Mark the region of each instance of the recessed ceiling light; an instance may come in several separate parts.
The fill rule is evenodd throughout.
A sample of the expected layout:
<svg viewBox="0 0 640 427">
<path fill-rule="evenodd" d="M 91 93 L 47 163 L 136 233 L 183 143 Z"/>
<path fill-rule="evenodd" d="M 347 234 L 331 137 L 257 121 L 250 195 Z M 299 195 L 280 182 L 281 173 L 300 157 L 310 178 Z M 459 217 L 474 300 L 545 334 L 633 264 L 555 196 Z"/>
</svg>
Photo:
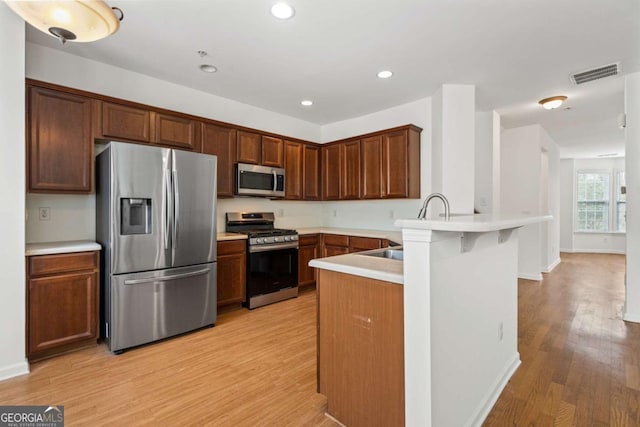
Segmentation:
<svg viewBox="0 0 640 427">
<path fill-rule="evenodd" d="M 560 107 L 562 104 L 567 98 L 567 96 L 556 96 L 552 97 L 543 99 L 538 102 L 544 108 L 548 110 L 554 109 Z"/>
<path fill-rule="evenodd" d="M 200 70 L 207 73 L 213 73 L 217 72 L 218 68 L 213 65 L 207 64 L 203 64 L 199 66 Z"/>
<path fill-rule="evenodd" d="M 301 103 L 301 105 L 305 106 L 309 106 L 313 105 L 313 102 L 310 100 L 302 100 Z"/>
<path fill-rule="evenodd" d="M 390 78 L 393 74 L 394 73 L 388 70 L 384 70 L 377 73 L 377 77 L 383 79 Z"/>
<path fill-rule="evenodd" d="M 289 19 L 294 16 L 295 12 L 294 8 L 286 3 L 280 2 L 275 4 L 271 8 L 271 14 L 275 17 L 279 19 L 284 20 Z"/>
</svg>

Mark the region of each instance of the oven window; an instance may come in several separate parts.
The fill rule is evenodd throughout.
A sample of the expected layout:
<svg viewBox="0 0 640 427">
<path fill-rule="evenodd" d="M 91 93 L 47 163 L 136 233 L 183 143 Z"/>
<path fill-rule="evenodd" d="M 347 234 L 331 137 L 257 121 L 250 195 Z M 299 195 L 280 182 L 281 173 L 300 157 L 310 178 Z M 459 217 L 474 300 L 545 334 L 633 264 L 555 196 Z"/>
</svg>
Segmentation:
<svg viewBox="0 0 640 427">
<path fill-rule="evenodd" d="M 247 297 L 251 297 L 278 291 L 282 289 L 297 286 L 298 280 L 298 249 L 284 249 L 253 253 L 249 253 L 249 258 L 247 276 Z"/>
<path fill-rule="evenodd" d="M 239 187 L 246 189 L 271 190 L 273 189 L 273 175 L 271 174 L 262 173 L 246 171 L 242 171 L 239 175 Z"/>
</svg>

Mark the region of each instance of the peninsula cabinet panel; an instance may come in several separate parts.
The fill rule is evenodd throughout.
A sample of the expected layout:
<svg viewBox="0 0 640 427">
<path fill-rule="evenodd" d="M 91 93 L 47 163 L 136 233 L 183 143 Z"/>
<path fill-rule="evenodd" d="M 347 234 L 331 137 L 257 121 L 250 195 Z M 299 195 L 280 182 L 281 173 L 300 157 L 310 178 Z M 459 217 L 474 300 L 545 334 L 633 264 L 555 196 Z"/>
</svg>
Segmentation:
<svg viewBox="0 0 640 427">
<path fill-rule="evenodd" d="M 320 191 L 320 177 L 321 173 L 320 162 L 320 148 L 318 147 L 307 144 L 303 144 L 303 200 L 320 200 L 321 196 Z"/>
<path fill-rule="evenodd" d="M 98 336 L 99 279 L 98 260 L 98 252 L 81 252 L 64 254 L 33 256 L 28 258 L 27 313 L 27 357 L 32 361 L 51 356 L 77 348 L 95 344 Z"/>
<path fill-rule="evenodd" d="M 358 140 L 339 144 L 341 151 L 342 181 L 341 179 L 341 199 L 360 199 L 360 176 L 361 172 L 360 157 L 360 141 Z"/>
<path fill-rule="evenodd" d="M 36 87 L 30 87 L 28 102 L 28 154 L 28 192 L 70 193 L 88 193 L 92 192 L 93 173 L 92 106 L 91 99 L 82 96 Z"/>
<path fill-rule="evenodd" d="M 155 130 L 156 135 L 155 142 L 158 144 L 199 152 L 201 151 L 200 123 L 190 119 L 165 114 L 155 113 Z"/>
<path fill-rule="evenodd" d="M 261 155 L 261 165 L 280 168 L 284 167 L 283 139 L 266 136 L 262 136 Z"/>
<path fill-rule="evenodd" d="M 284 141 L 284 148 L 285 182 L 285 199 L 294 200 L 301 200 L 303 196 L 303 144 L 296 142 L 288 141 Z"/>
<path fill-rule="evenodd" d="M 141 109 L 113 103 L 102 102 L 102 137 L 107 139 L 112 138 L 147 143 L 152 142 L 152 121 L 151 117 L 152 113 L 148 110 Z"/>
<path fill-rule="evenodd" d="M 217 242 L 217 305 L 218 307 L 230 304 L 244 302 L 246 293 L 246 240 L 234 240 L 232 241 L 223 241 Z"/>
<path fill-rule="evenodd" d="M 323 182 L 323 200 L 337 200 L 341 198 L 341 178 L 342 174 L 341 159 L 341 145 L 336 144 L 321 148 L 322 152 Z"/>
<path fill-rule="evenodd" d="M 238 131 L 237 138 L 237 161 L 242 163 L 257 164 L 261 164 L 261 136 L 260 134 L 243 131 Z"/>
<path fill-rule="evenodd" d="M 233 197 L 234 193 L 234 168 L 236 161 L 236 144 L 237 132 L 235 129 L 209 124 L 204 124 L 202 134 L 202 152 L 206 154 L 214 155 L 218 157 L 217 166 L 217 197 Z"/>
<path fill-rule="evenodd" d="M 382 174 L 382 152 L 382 136 L 375 136 L 373 137 L 365 138 L 361 140 L 362 168 L 362 199 L 379 199 L 383 197 L 384 192 Z"/>
</svg>

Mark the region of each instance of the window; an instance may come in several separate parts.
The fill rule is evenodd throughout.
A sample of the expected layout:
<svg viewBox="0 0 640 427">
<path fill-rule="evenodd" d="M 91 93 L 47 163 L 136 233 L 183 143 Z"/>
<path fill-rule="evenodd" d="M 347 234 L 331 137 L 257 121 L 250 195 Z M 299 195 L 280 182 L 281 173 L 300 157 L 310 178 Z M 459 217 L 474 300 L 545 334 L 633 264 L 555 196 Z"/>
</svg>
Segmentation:
<svg viewBox="0 0 640 427">
<path fill-rule="evenodd" d="M 626 232 L 626 193 L 625 172 L 621 171 L 617 173 L 616 194 L 616 231 L 621 232 Z"/>
<path fill-rule="evenodd" d="M 576 200 L 577 200 L 576 221 L 576 231 L 590 231 L 605 232 L 609 230 L 609 209 L 610 177 L 608 172 L 583 172 L 579 171 L 577 175 Z"/>
</svg>

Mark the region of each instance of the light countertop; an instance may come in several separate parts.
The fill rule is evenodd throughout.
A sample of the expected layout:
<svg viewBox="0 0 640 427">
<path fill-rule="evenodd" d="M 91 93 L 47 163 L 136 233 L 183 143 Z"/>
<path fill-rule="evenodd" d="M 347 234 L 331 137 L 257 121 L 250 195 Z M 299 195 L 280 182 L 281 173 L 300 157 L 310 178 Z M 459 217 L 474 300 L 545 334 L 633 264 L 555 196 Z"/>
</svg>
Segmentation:
<svg viewBox="0 0 640 427">
<path fill-rule="evenodd" d="M 237 233 L 222 232 L 218 232 L 220 233 L 217 233 L 217 241 L 241 240 L 245 240 L 249 237 L 245 234 Z"/>
<path fill-rule="evenodd" d="M 401 231 L 375 230 L 353 229 L 348 228 L 326 227 L 312 227 L 310 228 L 300 228 L 296 229 L 300 235 L 311 234 L 319 234 L 317 233 L 330 234 L 345 235 L 361 237 L 369 237 L 374 238 L 387 239 L 400 244 L 402 243 L 402 235 Z"/>
<path fill-rule="evenodd" d="M 463 215 L 450 217 L 449 220 L 439 219 L 435 220 L 401 219 L 395 221 L 395 225 L 404 229 L 412 229 L 442 231 L 467 232 L 488 232 L 516 228 L 541 222 L 549 221 L 554 218 L 550 215 L 503 214 L 478 214 L 474 215 Z"/>
<path fill-rule="evenodd" d="M 404 284 L 403 261 L 396 260 L 364 255 L 361 253 L 354 253 L 310 260 L 309 265 L 313 267 L 338 272 L 359 276 L 400 284 Z"/>
<path fill-rule="evenodd" d="M 30 243 L 26 245 L 25 255 L 28 256 L 44 255 L 68 253 L 94 251 L 101 250 L 101 245 L 93 241 L 62 241 L 59 242 Z"/>
</svg>

